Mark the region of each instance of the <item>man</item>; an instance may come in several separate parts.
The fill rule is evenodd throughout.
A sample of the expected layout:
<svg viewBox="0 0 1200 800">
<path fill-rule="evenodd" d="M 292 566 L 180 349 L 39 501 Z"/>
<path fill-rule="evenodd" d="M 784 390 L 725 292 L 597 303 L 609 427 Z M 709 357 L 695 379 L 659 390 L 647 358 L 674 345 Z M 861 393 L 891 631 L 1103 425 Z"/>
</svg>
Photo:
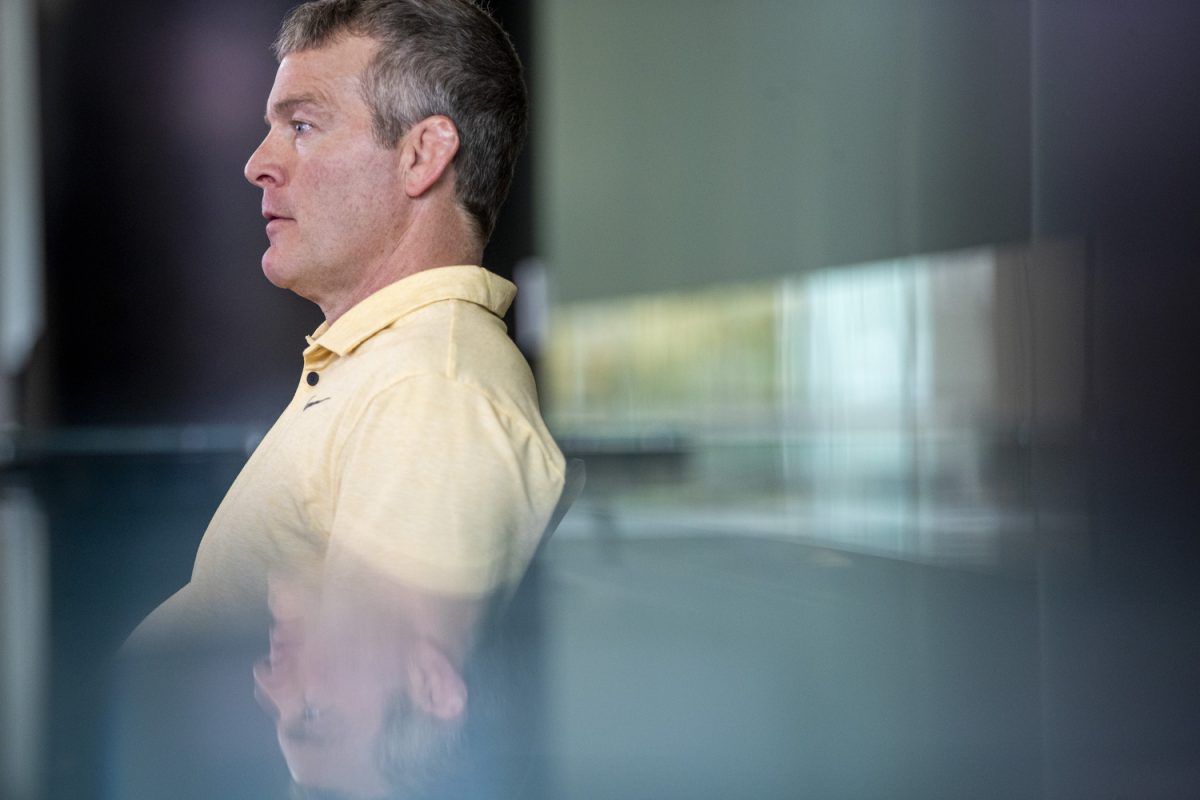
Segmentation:
<svg viewBox="0 0 1200 800">
<path fill-rule="evenodd" d="M 268 280 L 318 303 L 326 320 L 309 339 L 297 392 L 231 487 L 202 538 L 190 582 L 153 613 L 131 637 L 134 645 L 264 633 L 269 575 L 275 624 L 270 657 L 254 669 L 260 702 L 272 713 L 293 776 L 299 783 L 362 795 L 379 794 L 416 769 L 430 743 L 452 739 L 465 713 L 468 692 L 461 675 L 486 598 L 515 583 L 527 565 L 563 488 L 564 460 L 541 419 L 530 370 L 504 332 L 503 317 L 516 287 L 478 267 L 525 135 L 527 111 L 519 61 L 502 29 L 469 0 L 317 0 L 297 7 L 284 22 L 275 48 L 280 64 L 266 107 L 267 134 L 244 168 L 247 179 L 260 190 L 269 245 L 261 262 Z M 289 610 L 289 598 L 304 598 L 302 615 Z"/>
<path fill-rule="evenodd" d="M 512 284 L 476 266 L 507 190 L 526 128 L 527 108 L 519 61 L 502 29 L 469 0 L 319 0 L 299 6 L 286 18 L 275 46 L 280 66 L 266 106 L 268 133 L 245 167 L 246 178 L 260 189 L 269 245 L 261 262 L 268 280 L 318 303 L 327 319 L 309 339 L 298 390 L 228 492 L 201 541 L 190 583 L 142 625 L 156 629 L 160 618 L 197 627 L 223 626 L 254 597 L 264 597 L 267 566 L 317 556 L 330 571 L 352 573 L 358 563 L 387 570 L 404 585 L 436 592 L 484 592 L 512 582 L 524 570 L 563 486 L 563 459 L 540 416 L 529 368 L 505 334 L 501 318 L 516 292 Z"/>
<path fill-rule="evenodd" d="M 519 61 L 505 33 L 470 0 L 314 0 L 288 15 L 275 46 L 280 65 L 266 107 L 267 134 L 245 167 L 245 177 L 260 190 L 269 245 L 261 264 L 269 281 L 318 303 L 326 320 L 309 338 L 297 392 L 228 491 L 199 544 L 191 581 L 145 620 L 133 637 L 134 644 L 263 629 L 269 574 L 316 573 L 320 603 L 369 586 L 369 599 L 307 616 L 337 624 L 313 624 L 305 662 L 328 674 L 329 652 L 381 652 L 398 642 L 416 643 L 394 661 L 441 682 L 441 692 L 402 691 L 428 719 L 455 720 L 467 701 L 459 676 L 483 599 L 516 581 L 527 565 L 563 488 L 564 460 L 541 419 L 530 370 L 506 335 L 501 318 L 516 293 L 513 285 L 477 266 L 507 190 L 526 130 L 527 108 Z M 255 673 L 261 696 L 278 715 L 280 742 L 289 753 L 289 735 L 332 709 L 313 707 L 311 686 L 270 670 L 290 659 L 274 656 Z M 388 608 L 402 609 L 405 622 L 388 640 L 339 642 L 349 608 L 369 608 L 375 619 L 388 619 Z M 357 739 L 377 746 L 378 724 Z"/>
</svg>

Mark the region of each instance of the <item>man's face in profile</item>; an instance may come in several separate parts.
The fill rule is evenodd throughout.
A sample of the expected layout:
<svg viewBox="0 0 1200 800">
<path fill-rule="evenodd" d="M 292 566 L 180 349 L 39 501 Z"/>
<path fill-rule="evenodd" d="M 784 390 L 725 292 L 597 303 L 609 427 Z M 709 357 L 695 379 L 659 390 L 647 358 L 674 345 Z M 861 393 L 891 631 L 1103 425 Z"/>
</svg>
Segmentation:
<svg viewBox="0 0 1200 800">
<path fill-rule="evenodd" d="M 244 172 L 246 179 L 263 190 L 262 209 L 270 244 L 262 259 L 264 273 L 273 283 L 315 301 L 343 292 L 389 255 L 406 223 L 406 197 L 400 179 L 398 148 L 381 147 L 373 134 L 371 113 L 361 91 L 361 75 L 378 47 L 372 39 L 343 35 L 324 47 L 291 53 L 282 60 L 267 103 L 268 134 L 249 159 Z"/>
</svg>

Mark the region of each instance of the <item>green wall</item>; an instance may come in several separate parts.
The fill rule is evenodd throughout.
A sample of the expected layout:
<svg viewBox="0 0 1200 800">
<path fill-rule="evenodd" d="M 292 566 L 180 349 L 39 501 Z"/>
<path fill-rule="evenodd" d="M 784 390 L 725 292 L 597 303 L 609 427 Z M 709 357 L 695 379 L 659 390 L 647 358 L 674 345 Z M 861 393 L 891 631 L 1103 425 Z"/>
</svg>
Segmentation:
<svg viewBox="0 0 1200 800">
<path fill-rule="evenodd" d="M 829 266 L 1029 237 L 1031 223 L 1030 10 L 1027 0 L 811 0 L 612 0 L 541 0 L 538 8 L 535 112 L 539 249 L 549 262 L 561 302 L 775 276 Z"/>
</svg>

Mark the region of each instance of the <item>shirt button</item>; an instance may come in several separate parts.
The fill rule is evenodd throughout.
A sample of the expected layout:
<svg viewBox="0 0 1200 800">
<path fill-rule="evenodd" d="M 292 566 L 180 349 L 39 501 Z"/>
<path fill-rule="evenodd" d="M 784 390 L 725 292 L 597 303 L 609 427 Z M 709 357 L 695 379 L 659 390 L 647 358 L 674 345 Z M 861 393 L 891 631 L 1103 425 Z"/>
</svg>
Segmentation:
<svg viewBox="0 0 1200 800">
<path fill-rule="evenodd" d="M 306 378 L 308 385 L 313 386 L 317 385 L 319 380 L 319 376 L 317 372 L 313 371 L 309 372 Z"/>
</svg>

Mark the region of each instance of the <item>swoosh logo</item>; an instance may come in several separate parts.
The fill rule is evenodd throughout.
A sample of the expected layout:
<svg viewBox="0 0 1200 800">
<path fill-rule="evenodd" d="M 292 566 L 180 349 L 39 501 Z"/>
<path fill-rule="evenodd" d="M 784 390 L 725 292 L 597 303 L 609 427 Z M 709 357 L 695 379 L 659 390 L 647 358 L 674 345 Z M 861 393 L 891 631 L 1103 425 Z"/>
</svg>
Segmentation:
<svg viewBox="0 0 1200 800">
<path fill-rule="evenodd" d="M 331 399 L 329 396 L 324 398 L 313 398 L 307 401 L 305 405 L 302 410 L 306 410 L 313 406 Z"/>
</svg>

